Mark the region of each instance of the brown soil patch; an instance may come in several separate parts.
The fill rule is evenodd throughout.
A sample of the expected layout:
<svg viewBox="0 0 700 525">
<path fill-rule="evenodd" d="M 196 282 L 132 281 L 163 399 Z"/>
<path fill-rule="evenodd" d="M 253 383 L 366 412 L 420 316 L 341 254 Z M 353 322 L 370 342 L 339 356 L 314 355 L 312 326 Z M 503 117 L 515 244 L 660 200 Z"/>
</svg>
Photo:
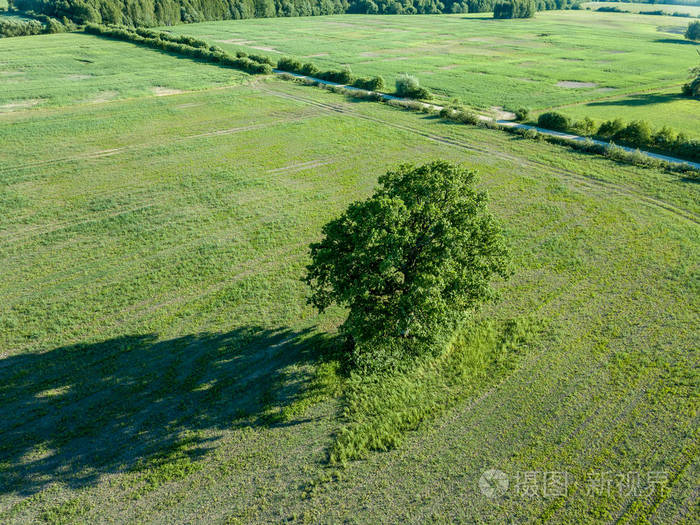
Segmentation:
<svg viewBox="0 0 700 525">
<path fill-rule="evenodd" d="M 281 54 L 283 54 L 283 52 L 271 47 L 263 46 L 248 46 L 254 49 L 270 52 Z"/>
<path fill-rule="evenodd" d="M 597 87 L 596 83 L 589 82 L 571 81 L 560 81 L 556 84 L 558 87 L 562 87 L 571 89 L 586 88 L 590 88 Z"/>
<path fill-rule="evenodd" d="M 119 94 L 118 91 L 109 90 L 103 91 L 98 93 L 92 98 L 87 102 L 94 103 L 101 103 L 109 101 L 115 98 Z"/>
<path fill-rule="evenodd" d="M 160 86 L 156 86 L 152 88 L 153 93 L 157 96 L 163 96 L 174 95 L 184 93 L 184 91 L 177 89 L 169 88 Z"/>
<path fill-rule="evenodd" d="M 24 100 L 20 100 L 7 103 L 0 105 L 0 112 L 8 112 L 30 108 L 37 105 L 41 103 L 42 99 L 28 99 Z"/>
</svg>

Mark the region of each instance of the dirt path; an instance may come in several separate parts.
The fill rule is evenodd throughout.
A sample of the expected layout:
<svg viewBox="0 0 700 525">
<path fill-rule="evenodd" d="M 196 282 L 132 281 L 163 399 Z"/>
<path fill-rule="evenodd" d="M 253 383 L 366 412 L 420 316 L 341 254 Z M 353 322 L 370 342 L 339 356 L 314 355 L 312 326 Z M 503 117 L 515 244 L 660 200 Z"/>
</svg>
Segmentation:
<svg viewBox="0 0 700 525">
<path fill-rule="evenodd" d="M 524 129 L 533 129 L 540 133 L 547 135 L 560 137 L 581 142 L 592 139 L 574 134 L 564 133 L 528 125 L 516 123 L 509 120 L 497 120 L 480 114 L 479 119 L 483 121 L 488 121 L 495 122 L 503 126 Z M 672 163 L 689 165 L 695 169 L 700 170 L 700 163 L 690 161 L 678 158 L 641 150 L 640 152 L 652 158 Z M 342 87 L 346 89 L 358 91 L 366 91 L 352 86 L 340 84 L 298 74 L 285 72 L 280 70 L 274 70 L 278 75 L 287 74 L 292 75 L 298 78 L 307 79 L 326 85 Z M 395 100 L 407 102 L 417 102 L 414 100 L 406 99 L 379 92 L 370 92 L 379 95 L 386 100 Z M 427 103 L 419 102 L 425 107 L 437 110 L 442 110 L 443 106 Z M 610 146 L 609 142 L 597 140 L 593 140 L 594 143 L 603 146 Z M 635 152 L 639 150 L 623 146 L 617 146 L 628 152 Z"/>
<path fill-rule="evenodd" d="M 524 166 L 536 166 L 547 169 L 548 172 L 574 181 L 580 185 L 592 188 L 600 188 L 629 196 L 656 207 L 661 208 L 696 224 L 700 224 L 700 215 L 688 210 L 633 190 L 626 186 L 606 181 L 562 168 L 552 166 L 544 162 L 536 161 L 509 154 L 481 145 L 463 142 L 452 138 L 434 134 L 357 112 L 348 106 L 324 103 L 305 97 L 260 86 L 261 90 L 273 96 L 289 99 L 323 108 L 330 112 L 345 114 L 371 121 L 420 136 L 432 141 L 475 152 L 518 163 Z M 518 124 L 510 123 L 516 126 L 524 126 Z"/>
</svg>

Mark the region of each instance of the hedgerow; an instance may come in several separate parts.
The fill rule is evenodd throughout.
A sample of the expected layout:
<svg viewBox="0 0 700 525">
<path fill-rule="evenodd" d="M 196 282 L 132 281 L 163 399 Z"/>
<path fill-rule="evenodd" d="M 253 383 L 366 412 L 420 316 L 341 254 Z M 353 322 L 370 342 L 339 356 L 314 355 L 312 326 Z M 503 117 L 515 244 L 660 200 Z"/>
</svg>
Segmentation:
<svg viewBox="0 0 700 525">
<path fill-rule="evenodd" d="M 67 19 L 61 21 L 55 18 L 32 12 L 24 12 L 20 16 L 0 17 L 0 38 L 5 37 L 28 36 L 42 34 L 50 34 L 59 33 L 75 29 L 74 23 Z"/>
<path fill-rule="evenodd" d="M 588 118 L 573 123 L 565 116 L 556 112 L 548 112 L 539 116 L 537 124 L 541 128 L 563 132 L 569 132 L 580 135 L 596 137 L 605 140 L 610 140 L 629 147 L 651 150 L 660 153 L 674 156 L 693 161 L 700 161 L 700 141 L 688 138 L 685 134 L 677 132 L 665 126 L 657 130 L 653 129 L 646 121 L 638 120 L 626 123 L 619 119 L 605 121 L 598 127 L 592 119 Z"/>
<path fill-rule="evenodd" d="M 187 36 L 177 36 L 164 32 L 160 32 L 144 29 L 133 29 L 122 26 L 108 26 L 96 24 L 86 24 L 85 31 L 91 34 L 117 39 L 152 48 L 207 61 L 242 70 L 251 74 L 272 74 L 272 68 L 267 57 L 258 57 L 253 55 L 233 56 L 227 53 L 217 46 L 209 46 L 206 42 Z"/>
<path fill-rule="evenodd" d="M 400 100 L 386 98 L 380 94 L 321 83 L 313 79 L 303 78 L 282 74 L 281 78 L 330 90 L 337 93 L 356 98 L 378 101 L 399 109 L 437 114 L 442 118 L 449 121 L 501 130 L 520 135 L 525 138 L 545 141 L 553 144 L 565 146 L 580 152 L 603 155 L 620 162 L 648 167 L 652 166 L 666 171 L 685 174 L 692 178 L 700 177 L 700 172 L 693 166 L 654 158 L 639 152 L 630 152 L 614 145 L 608 146 L 597 144 L 591 140 L 581 140 L 538 133 L 535 129 L 501 125 L 494 121 L 482 119 L 472 112 L 458 106 L 451 106 L 438 111 L 435 106 L 414 100 Z M 651 134 L 654 142 L 649 148 L 662 152 L 667 152 L 684 159 L 693 160 L 698 158 L 700 147 L 700 141 L 689 140 L 681 133 L 677 134 L 669 128 L 665 127 Z M 596 136 L 608 140 L 627 127 L 620 119 L 604 122 L 595 132 Z M 591 125 L 593 121 L 589 119 L 572 123 L 565 117 L 568 126 L 562 131 L 572 131 L 571 127 L 592 131 Z M 297 63 L 301 69 L 302 63 L 285 57 L 279 61 L 287 67 L 293 67 Z M 528 111 L 524 109 L 518 111 L 524 120 Z"/>
<path fill-rule="evenodd" d="M 300 61 L 290 57 L 282 57 L 277 64 L 277 69 L 283 71 L 309 76 L 320 79 L 341 84 L 352 84 L 355 80 L 349 68 L 345 68 L 340 70 L 331 70 L 321 71 L 313 63 L 301 63 Z"/>
</svg>

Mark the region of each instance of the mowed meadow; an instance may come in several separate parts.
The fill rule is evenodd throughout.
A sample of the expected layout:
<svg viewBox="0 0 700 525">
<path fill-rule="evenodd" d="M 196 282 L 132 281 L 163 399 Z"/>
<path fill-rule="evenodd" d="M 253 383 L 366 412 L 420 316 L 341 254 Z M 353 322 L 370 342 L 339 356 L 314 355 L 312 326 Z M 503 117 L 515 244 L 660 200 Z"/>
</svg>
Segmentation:
<svg viewBox="0 0 700 525">
<path fill-rule="evenodd" d="M 391 86 L 396 75 L 405 72 L 413 74 L 442 100 L 458 99 L 463 103 L 482 109 L 504 107 L 513 111 L 523 106 L 537 111 L 558 108 L 567 115 L 570 105 L 597 101 L 606 103 L 588 116 L 600 121 L 617 117 L 628 118 L 632 112 L 623 110 L 629 106 L 656 127 L 667 125 L 694 137 L 700 136 L 700 120 L 680 94 L 681 85 L 687 81 L 688 69 L 698 64 L 697 45 L 682 39 L 689 19 L 676 17 L 578 11 L 543 11 L 533 19 L 493 20 L 489 14 L 418 16 L 342 16 L 209 22 L 164 28 L 175 33 L 196 36 L 229 50 L 243 49 L 249 52 L 267 54 L 275 59 L 288 55 L 313 62 L 323 69 L 347 65 L 359 76 L 383 75 Z M 570 114 L 577 117 L 586 111 L 576 109 Z M 656 92 L 672 94 L 665 97 L 653 97 Z"/>
<path fill-rule="evenodd" d="M 697 498 L 698 452 L 697 376 L 698 274 L 700 203 L 697 184 L 676 174 L 622 164 L 492 130 L 460 125 L 271 78 L 252 77 L 226 69 L 91 36 L 67 34 L 0 40 L 2 70 L 25 74 L 28 81 L 3 83 L 0 122 L 0 401 L 0 522 L 5 523 L 156 523 L 383 522 L 530 522 L 573 523 L 644 519 L 654 523 L 693 522 Z M 318 315 L 307 304 L 302 277 L 310 243 L 320 238 L 322 225 L 374 189 L 379 175 L 400 162 L 424 162 L 438 157 L 476 168 L 513 253 L 513 278 L 497 284 L 501 296 L 475 315 L 474 327 L 484 322 L 539 326 L 528 342 L 507 354 L 508 364 L 492 377 L 480 371 L 451 379 L 436 363 L 409 381 L 407 405 L 392 413 L 393 392 L 342 375 L 332 349 L 342 310 Z M 492 467 L 507 473 L 565 471 L 572 477 L 567 489 L 557 495 L 525 497 L 513 486 L 504 498 L 489 499 L 478 489 L 479 476 Z M 665 473 L 664 490 L 588 491 L 587 474 L 609 472 Z M 364 445 L 390 428 L 396 445 L 380 453 Z M 395 429 L 396 413 L 423 413 L 421 421 Z M 329 465 L 329 450 L 341 450 L 354 460 L 344 465 Z M 478 327 L 455 341 L 468 355 Z"/>
<path fill-rule="evenodd" d="M 113 100 L 148 95 L 162 95 L 222 85 L 227 86 L 240 80 L 244 76 L 233 69 L 213 67 L 209 64 L 164 54 L 157 51 L 81 34 L 63 34 L 43 35 L 39 38 L 21 37 L 3 39 L 0 60 L 0 81 L 3 87 L 0 91 L 0 114 L 35 107 L 64 106 L 76 103 L 101 103 Z"/>
</svg>

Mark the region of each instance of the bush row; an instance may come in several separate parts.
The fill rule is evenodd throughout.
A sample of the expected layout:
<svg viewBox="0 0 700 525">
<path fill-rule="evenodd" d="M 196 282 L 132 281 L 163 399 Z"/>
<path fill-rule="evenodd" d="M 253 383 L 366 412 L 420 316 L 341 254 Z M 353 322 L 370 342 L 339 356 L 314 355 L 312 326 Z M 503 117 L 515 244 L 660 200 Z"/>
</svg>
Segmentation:
<svg viewBox="0 0 700 525">
<path fill-rule="evenodd" d="M 320 70 L 317 66 L 312 63 L 301 63 L 300 61 L 290 57 L 284 57 L 279 60 L 277 64 L 277 69 L 288 72 L 307 76 L 326 81 L 346 85 L 351 85 L 357 88 L 370 91 L 380 91 L 385 89 L 385 82 L 382 76 L 368 77 L 355 77 L 348 67 L 338 70 Z"/>
<path fill-rule="evenodd" d="M 537 124 L 542 128 L 565 132 L 569 132 L 585 136 L 591 136 L 605 140 L 611 140 L 630 147 L 649 149 L 695 161 L 700 161 L 700 141 L 689 139 L 683 132 L 679 133 L 666 126 L 660 129 L 654 130 L 646 121 L 640 120 L 625 123 L 620 119 L 611 120 L 604 122 L 599 126 L 589 118 L 585 118 L 581 121 L 573 122 L 567 117 L 557 112 L 548 112 L 539 116 Z"/>
<path fill-rule="evenodd" d="M 22 16 L 0 17 L 0 37 L 5 37 L 28 36 L 40 34 L 48 34 L 59 33 L 75 29 L 75 26 L 67 19 L 61 21 L 55 18 L 40 14 L 30 12 L 28 13 L 22 13 Z"/>
<path fill-rule="evenodd" d="M 528 129 L 502 126 L 501 129 L 524 137 L 533 140 L 540 140 L 557 145 L 566 146 L 580 152 L 604 156 L 618 162 L 645 167 L 651 167 L 677 173 L 684 173 L 690 178 L 696 179 L 700 178 L 700 171 L 690 165 L 670 162 L 648 156 L 639 150 L 631 151 L 626 150 L 612 142 L 607 145 L 597 143 L 590 139 L 580 140 L 540 133 L 533 129 Z"/>
<path fill-rule="evenodd" d="M 505 131 L 519 135 L 529 139 L 541 140 L 553 144 L 565 146 L 580 152 L 605 156 L 618 162 L 647 167 L 653 167 L 671 172 L 686 174 L 690 178 L 696 179 L 700 178 L 700 171 L 690 165 L 668 162 L 650 157 L 637 150 L 632 152 L 627 151 L 613 143 L 606 145 L 597 144 L 591 140 L 579 140 L 539 133 L 533 129 L 518 128 L 513 126 L 504 126 L 492 120 L 480 119 L 476 114 L 465 108 L 455 105 L 439 110 L 434 106 L 417 101 L 389 99 L 385 98 L 379 93 L 355 90 L 342 86 L 324 84 L 312 79 L 301 78 L 290 75 L 281 75 L 287 80 L 307 85 L 320 87 L 333 92 L 354 98 L 379 102 L 401 109 L 435 115 L 449 121 Z M 527 113 L 528 109 L 522 109 L 518 111 Z"/>
<path fill-rule="evenodd" d="M 625 13 L 634 14 L 646 15 L 661 16 L 670 16 L 686 18 L 691 18 L 693 15 L 689 13 L 685 13 L 677 12 L 670 13 L 663 10 L 640 11 L 637 13 L 630 11 L 614 6 L 610 7 L 606 6 L 602 6 L 594 10 L 597 12 Z"/>
<path fill-rule="evenodd" d="M 145 46 L 190 57 L 204 60 L 245 71 L 252 74 L 269 74 L 273 72 L 268 57 L 249 56 L 242 52 L 237 53 L 237 57 L 230 55 L 217 46 L 210 46 L 205 42 L 185 36 L 176 36 L 168 33 L 139 29 L 133 29 L 122 26 L 109 26 L 88 23 L 85 27 L 86 32 L 93 34 L 126 41 Z"/>
</svg>

